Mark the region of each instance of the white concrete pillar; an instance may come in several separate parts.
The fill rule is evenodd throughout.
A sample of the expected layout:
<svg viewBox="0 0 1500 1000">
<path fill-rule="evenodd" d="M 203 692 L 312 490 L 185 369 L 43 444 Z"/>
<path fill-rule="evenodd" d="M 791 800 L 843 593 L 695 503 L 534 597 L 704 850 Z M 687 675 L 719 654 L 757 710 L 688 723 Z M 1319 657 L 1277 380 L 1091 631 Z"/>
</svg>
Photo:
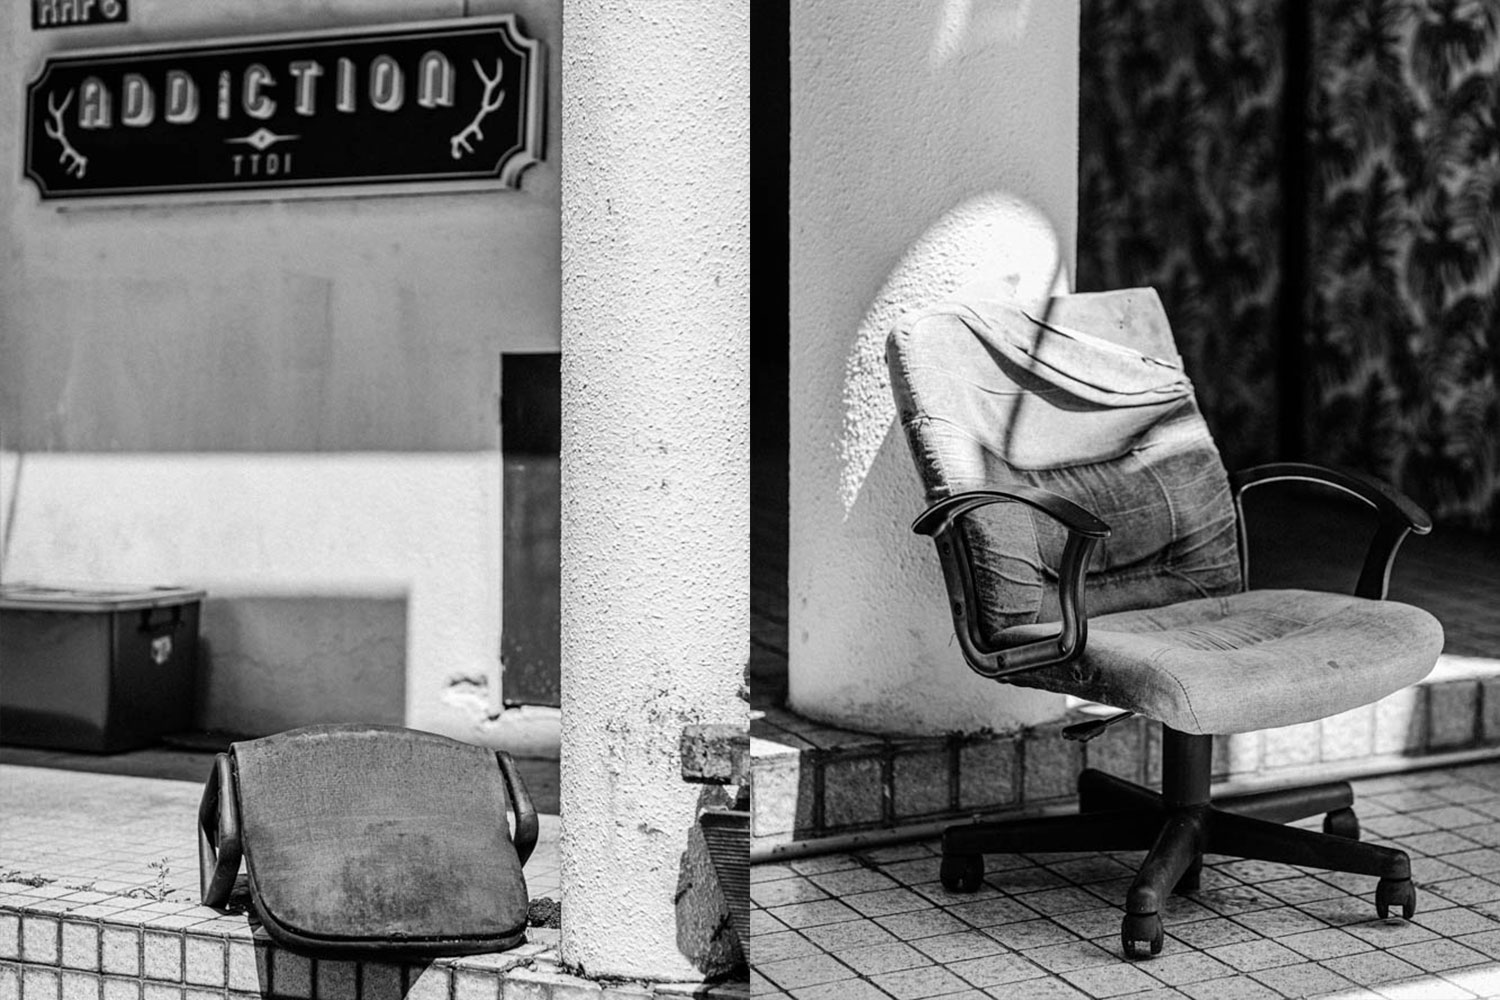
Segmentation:
<svg viewBox="0 0 1500 1000">
<path fill-rule="evenodd" d="M 681 781 L 678 742 L 690 722 L 746 722 L 747 708 L 739 693 L 748 654 L 749 0 L 569 0 L 564 9 L 562 121 L 562 826 L 563 960 L 582 974 L 666 980 L 694 980 L 726 963 L 732 937 L 718 930 L 690 838 L 704 788 Z"/>
<path fill-rule="evenodd" d="M 865 0 L 859 3 L 793 3 L 791 30 L 790 300 L 789 697 L 793 709 L 815 718 L 873 731 L 934 733 L 1012 726 L 1061 713 L 1061 698 L 996 684 L 968 673 L 955 645 L 932 543 L 909 532 L 924 499 L 892 403 L 882 348 L 891 325 L 902 313 L 969 286 L 993 295 L 1037 296 L 1068 286 L 1076 228 L 1078 114 L 1079 0 Z"/>
</svg>

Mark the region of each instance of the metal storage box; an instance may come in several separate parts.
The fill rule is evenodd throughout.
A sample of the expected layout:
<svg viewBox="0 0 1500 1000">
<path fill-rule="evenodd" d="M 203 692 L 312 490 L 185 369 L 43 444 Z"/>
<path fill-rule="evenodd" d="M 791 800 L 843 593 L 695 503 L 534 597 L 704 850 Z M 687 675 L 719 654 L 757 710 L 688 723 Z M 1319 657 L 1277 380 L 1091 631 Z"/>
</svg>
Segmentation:
<svg viewBox="0 0 1500 1000">
<path fill-rule="evenodd" d="M 131 587 L 71 587 L 15 584 L 0 586 L 0 743 L 110 753 L 150 745 L 166 734 L 192 728 L 201 591 L 173 588 Z"/>
</svg>

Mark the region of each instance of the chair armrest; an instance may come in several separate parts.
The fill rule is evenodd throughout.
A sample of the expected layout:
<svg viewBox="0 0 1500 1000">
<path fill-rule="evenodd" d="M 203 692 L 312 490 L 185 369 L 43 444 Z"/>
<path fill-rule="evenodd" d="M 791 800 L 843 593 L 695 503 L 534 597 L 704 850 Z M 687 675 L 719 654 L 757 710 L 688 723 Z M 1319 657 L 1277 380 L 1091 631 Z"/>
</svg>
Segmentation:
<svg viewBox="0 0 1500 1000">
<path fill-rule="evenodd" d="M 970 668 L 981 675 L 993 679 L 1067 662 L 1082 654 L 1087 638 L 1087 619 L 1084 603 L 1085 570 L 1094 547 L 1111 533 L 1108 525 L 1086 509 L 1061 496 L 1041 488 L 1019 485 L 999 490 L 973 490 L 935 502 L 912 523 L 915 533 L 931 536 L 937 546 L 959 645 Z M 958 519 L 972 511 L 996 503 L 1022 503 L 1050 516 L 1067 528 L 1068 536 L 1059 570 L 1060 632 L 1054 636 L 1006 649 L 989 649 L 979 631 L 977 617 L 973 612 L 978 603 L 967 544 L 957 528 Z"/>
<path fill-rule="evenodd" d="M 539 832 L 539 822 L 537 813 L 519 771 L 510 755 L 503 751 L 495 751 L 497 762 L 508 791 L 515 822 L 513 842 L 520 864 L 524 867 L 536 844 Z"/>
<path fill-rule="evenodd" d="M 235 791 L 235 773 L 229 753 L 217 753 L 200 802 L 198 820 L 198 833 L 200 860 L 200 897 L 203 905 L 222 910 L 228 907 L 241 862 L 242 854 L 239 815 Z"/>
<path fill-rule="evenodd" d="M 1355 591 L 1356 596 L 1373 599 L 1384 599 L 1388 589 L 1391 569 L 1399 547 L 1408 534 L 1426 535 L 1433 529 L 1429 515 L 1412 500 L 1376 478 L 1349 470 L 1340 470 L 1304 463 L 1270 463 L 1239 471 L 1229 478 L 1240 529 L 1242 558 L 1248 571 L 1248 549 L 1242 505 L 1242 495 L 1248 489 L 1274 483 L 1309 482 L 1329 486 L 1352 496 L 1374 509 L 1377 516 L 1377 528 L 1367 550 Z"/>
</svg>

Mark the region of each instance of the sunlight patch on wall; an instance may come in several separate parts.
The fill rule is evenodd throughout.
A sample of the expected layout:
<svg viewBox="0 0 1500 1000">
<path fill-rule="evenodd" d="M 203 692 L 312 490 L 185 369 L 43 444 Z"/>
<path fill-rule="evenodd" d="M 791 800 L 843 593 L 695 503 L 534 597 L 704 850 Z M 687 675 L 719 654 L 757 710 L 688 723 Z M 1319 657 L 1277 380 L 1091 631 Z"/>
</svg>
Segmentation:
<svg viewBox="0 0 1500 1000">
<path fill-rule="evenodd" d="M 1032 0 L 946 0 L 942 15 L 935 29 L 929 53 L 929 68 L 937 70 L 953 58 L 982 50 L 993 44 L 1015 45 L 1025 37 Z"/>
<path fill-rule="evenodd" d="M 845 364 L 841 431 L 837 445 L 840 462 L 839 497 L 845 517 L 850 513 L 896 414 L 883 352 L 892 325 L 905 313 L 952 298 L 996 298 L 1033 303 L 1069 290 L 1070 280 L 1054 226 L 1040 211 L 1020 198 L 1003 192 L 992 192 L 969 199 L 951 209 L 908 248 L 891 271 L 863 317 Z"/>
</svg>

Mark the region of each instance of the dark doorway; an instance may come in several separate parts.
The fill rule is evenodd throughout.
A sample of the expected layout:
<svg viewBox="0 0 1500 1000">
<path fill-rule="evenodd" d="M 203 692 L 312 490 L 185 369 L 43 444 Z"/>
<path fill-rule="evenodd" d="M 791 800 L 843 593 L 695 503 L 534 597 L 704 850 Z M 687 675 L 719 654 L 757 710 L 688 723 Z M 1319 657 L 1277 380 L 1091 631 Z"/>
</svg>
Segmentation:
<svg viewBox="0 0 1500 1000">
<path fill-rule="evenodd" d="M 750 682 L 754 704 L 782 704 L 786 694 L 787 628 L 789 273 L 789 93 L 790 89 L 789 0 L 768 0 L 755 4 L 751 27 L 751 258 L 751 621 Z"/>
<path fill-rule="evenodd" d="M 560 706 L 560 354 L 504 354 L 501 365 L 502 532 L 502 696 L 506 705 Z"/>
</svg>

